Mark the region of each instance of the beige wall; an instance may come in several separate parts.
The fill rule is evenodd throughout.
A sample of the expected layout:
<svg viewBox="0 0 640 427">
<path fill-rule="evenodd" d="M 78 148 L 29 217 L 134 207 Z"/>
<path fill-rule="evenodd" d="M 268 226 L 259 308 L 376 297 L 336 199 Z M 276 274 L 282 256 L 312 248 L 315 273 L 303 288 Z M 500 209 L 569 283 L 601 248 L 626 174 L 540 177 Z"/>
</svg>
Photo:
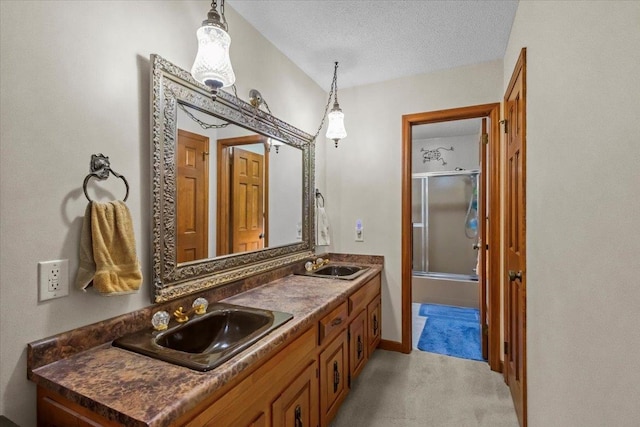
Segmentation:
<svg viewBox="0 0 640 427">
<path fill-rule="evenodd" d="M 326 148 L 327 211 L 331 217 L 333 250 L 340 252 L 385 255 L 385 267 L 382 287 L 383 339 L 400 342 L 401 337 L 401 163 L 402 115 L 407 114 L 496 102 L 502 98 L 502 60 L 485 63 L 364 86 L 340 90 L 340 104 L 345 114 L 345 124 L 348 134 L 337 149 L 332 146 Z M 363 220 L 365 242 L 354 242 L 355 223 L 358 218 Z"/>
<path fill-rule="evenodd" d="M 637 426 L 640 422 L 640 281 L 640 220 L 640 33 L 640 2 L 544 2 L 520 1 L 504 62 L 504 90 L 507 85 L 521 48 L 527 46 L 527 298 L 527 319 L 529 426 L 534 427 L 559 426 Z"/>
<path fill-rule="evenodd" d="M 209 9 L 210 1 L 126 1 L 55 1 L 15 2 L 1 1 L 0 98 L 1 115 L 0 200 L 0 412 L 23 426 L 35 425 L 35 386 L 26 380 L 26 344 L 31 341 L 137 309 L 149 304 L 151 266 L 149 253 L 150 213 L 149 54 L 156 53 L 188 70 L 196 54 L 195 32 Z M 76 273 L 80 224 L 86 202 L 80 186 L 86 175 L 91 154 L 100 152 L 111 157 L 113 169 L 125 175 L 131 187 L 128 204 L 133 216 L 138 252 L 145 278 L 140 294 L 121 297 L 105 298 L 72 289 L 69 297 L 37 303 L 37 261 L 68 258 L 72 276 Z M 313 132 L 318 125 L 326 99 L 326 90 L 319 87 L 227 6 L 232 41 L 231 52 L 240 97 L 247 99 L 250 87 L 259 89 L 277 116 L 306 131 Z M 124 191 L 120 180 L 109 180 L 97 186 L 111 190 L 117 198 Z M 322 147 L 317 168 L 323 174 Z"/>
</svg>

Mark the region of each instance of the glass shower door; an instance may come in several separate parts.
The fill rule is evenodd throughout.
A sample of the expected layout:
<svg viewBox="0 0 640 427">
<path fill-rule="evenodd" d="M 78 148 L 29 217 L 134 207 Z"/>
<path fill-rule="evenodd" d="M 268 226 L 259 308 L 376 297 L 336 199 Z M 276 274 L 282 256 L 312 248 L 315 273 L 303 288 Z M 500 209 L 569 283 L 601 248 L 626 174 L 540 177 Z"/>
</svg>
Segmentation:
<svg viewBox="0 0 640 427">
<path fill-rule="evenodd" d="M 417 174 L 413 176 L 412 184 L 413 258 L 413 275 L 448 277 L 477 280 L 476 268 L 477 260 L 477 252 L 474 246 L 478 238 L 469 233 L 469 221 L 475 212 L 474 199 L 475 181 L 478 174 L 477 170 L 471 171 L 457 171 Z"/>
</svg>

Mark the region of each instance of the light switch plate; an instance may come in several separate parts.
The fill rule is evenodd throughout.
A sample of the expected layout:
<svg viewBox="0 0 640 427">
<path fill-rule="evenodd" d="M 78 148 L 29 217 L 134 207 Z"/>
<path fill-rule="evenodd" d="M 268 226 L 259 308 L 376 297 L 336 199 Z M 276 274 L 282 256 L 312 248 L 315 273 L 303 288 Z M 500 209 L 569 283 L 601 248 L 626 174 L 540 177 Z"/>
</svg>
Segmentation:
<svg viewBox="0 0 640 427">
<path fill-rule="evenodd" d="M 364 242 L 364 237 L 363 224 L 361 219 L 356 220 L 355 235 L 355 241 L 358 242 Z"/>
</svg>

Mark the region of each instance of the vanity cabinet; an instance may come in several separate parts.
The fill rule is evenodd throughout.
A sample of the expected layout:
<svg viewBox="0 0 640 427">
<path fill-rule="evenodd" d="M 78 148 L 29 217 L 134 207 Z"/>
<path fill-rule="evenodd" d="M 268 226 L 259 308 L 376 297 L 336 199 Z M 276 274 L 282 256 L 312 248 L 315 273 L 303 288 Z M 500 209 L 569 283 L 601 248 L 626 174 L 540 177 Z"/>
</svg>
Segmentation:
<svg viewBox="0 0 640 427">
<path fill-rule="evenodd" d="M 311 403 L 317 400 L 317 388 L 316 348 L 317 338 L 315 329 L 311 328 L 253 372 L 238 384 L 227 390 L 222 390 L 214 395 L 214 402 L 199 405 L 191 414 L 192 419 L 185 422 L 181 420 L 173 425 L 182 425 L 191 427 L 220 426 L 248 427 L 253 426 L 283 426 L 282 420 L 289 419 L 295 421 L 299 408 L 299 419 L 316 420 L 314 424 L 302 424 L 308 426 L 317 425 L 317 417 L 311 409 Z M 271 415 L 273 410 L 273 420 Z"/>
<path fill-rule="evenodd" d="M 38 386 L 37 393 L 37 404 L 38 408 L 37 421 L 37 425 L 41 427 L 76 427 L 119 426 L 119 424 L 108 420 L 75 403 L 69 401 L 57 393 Z"/>
<path fill-rule="evenodd" d="M 217 426 L 250 427 L 327 427 L 338 411 L 350 388 L 351 380 L 360 374 L 371 354 L 379 344 L 381 335 L 380 274 L 378 274 L 349 295 L 338 299 L 328 313 L 315 320 L 274 355 L 258 362 L 259 366 L 247 369 L 239 378 L 218 389 L 172 423 L 170 427 L 185 426 L 194 427 Z M 124 424 L 111 421 L 87 408 L 43 387 L 38 385 L 38 425 L 47 427 L 86 426 L 119 426 Z"/>
<path fill-rule="evenodd" d="M 350 296 L 348 300 L 350 322 L 349 323 L 349 358 L 350 364 L 349 371 L 350 375 L 349 379 L 349 383 L 358 376 L 364 367 L 370 355 L 378 345 L 380 341 L 380 298 L 381 278 L 378 274 Z"/>
<path fill-rule="evenodd" d="M 351 381 L 357 377 L 364 367 L 370 354 L 375 350 L 380 340 L 380 294 L 381 280 L 378 274 L 349 296 L 346 302 L 342 304 L 320 320 L 319 325 L 319 333 L 321 349 L 320 358 L 320 425 L 324 427 L 334 418 L 351 385 Z M 325 343 L 337 333 L 340 333 L 329 343 Z M 372 327 L 375 319 L 375 333 Z"/>
</svg>

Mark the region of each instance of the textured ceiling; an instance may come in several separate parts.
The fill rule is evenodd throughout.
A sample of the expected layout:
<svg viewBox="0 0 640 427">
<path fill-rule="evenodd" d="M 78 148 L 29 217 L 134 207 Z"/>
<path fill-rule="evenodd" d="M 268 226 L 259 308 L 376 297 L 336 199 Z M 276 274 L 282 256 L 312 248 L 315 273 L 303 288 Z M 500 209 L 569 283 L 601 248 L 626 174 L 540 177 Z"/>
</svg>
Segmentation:
<svg viewBox="0 0 640 427">
<path fill-rule="evenodd" d="M 338 77 L 339 87 L 350 87 L 503 58 L 518 2 L 510 0 L 492 1 L 485 0 L 447 1 L 375 1 L 231 0 L 227 0 L 227 5 L 234 9 L 323 88 L 329 89 L 332 77 L 334 60 L 340 62 Z M 233 39 L 233 27 L 229 32 Z"/>
</svg>

